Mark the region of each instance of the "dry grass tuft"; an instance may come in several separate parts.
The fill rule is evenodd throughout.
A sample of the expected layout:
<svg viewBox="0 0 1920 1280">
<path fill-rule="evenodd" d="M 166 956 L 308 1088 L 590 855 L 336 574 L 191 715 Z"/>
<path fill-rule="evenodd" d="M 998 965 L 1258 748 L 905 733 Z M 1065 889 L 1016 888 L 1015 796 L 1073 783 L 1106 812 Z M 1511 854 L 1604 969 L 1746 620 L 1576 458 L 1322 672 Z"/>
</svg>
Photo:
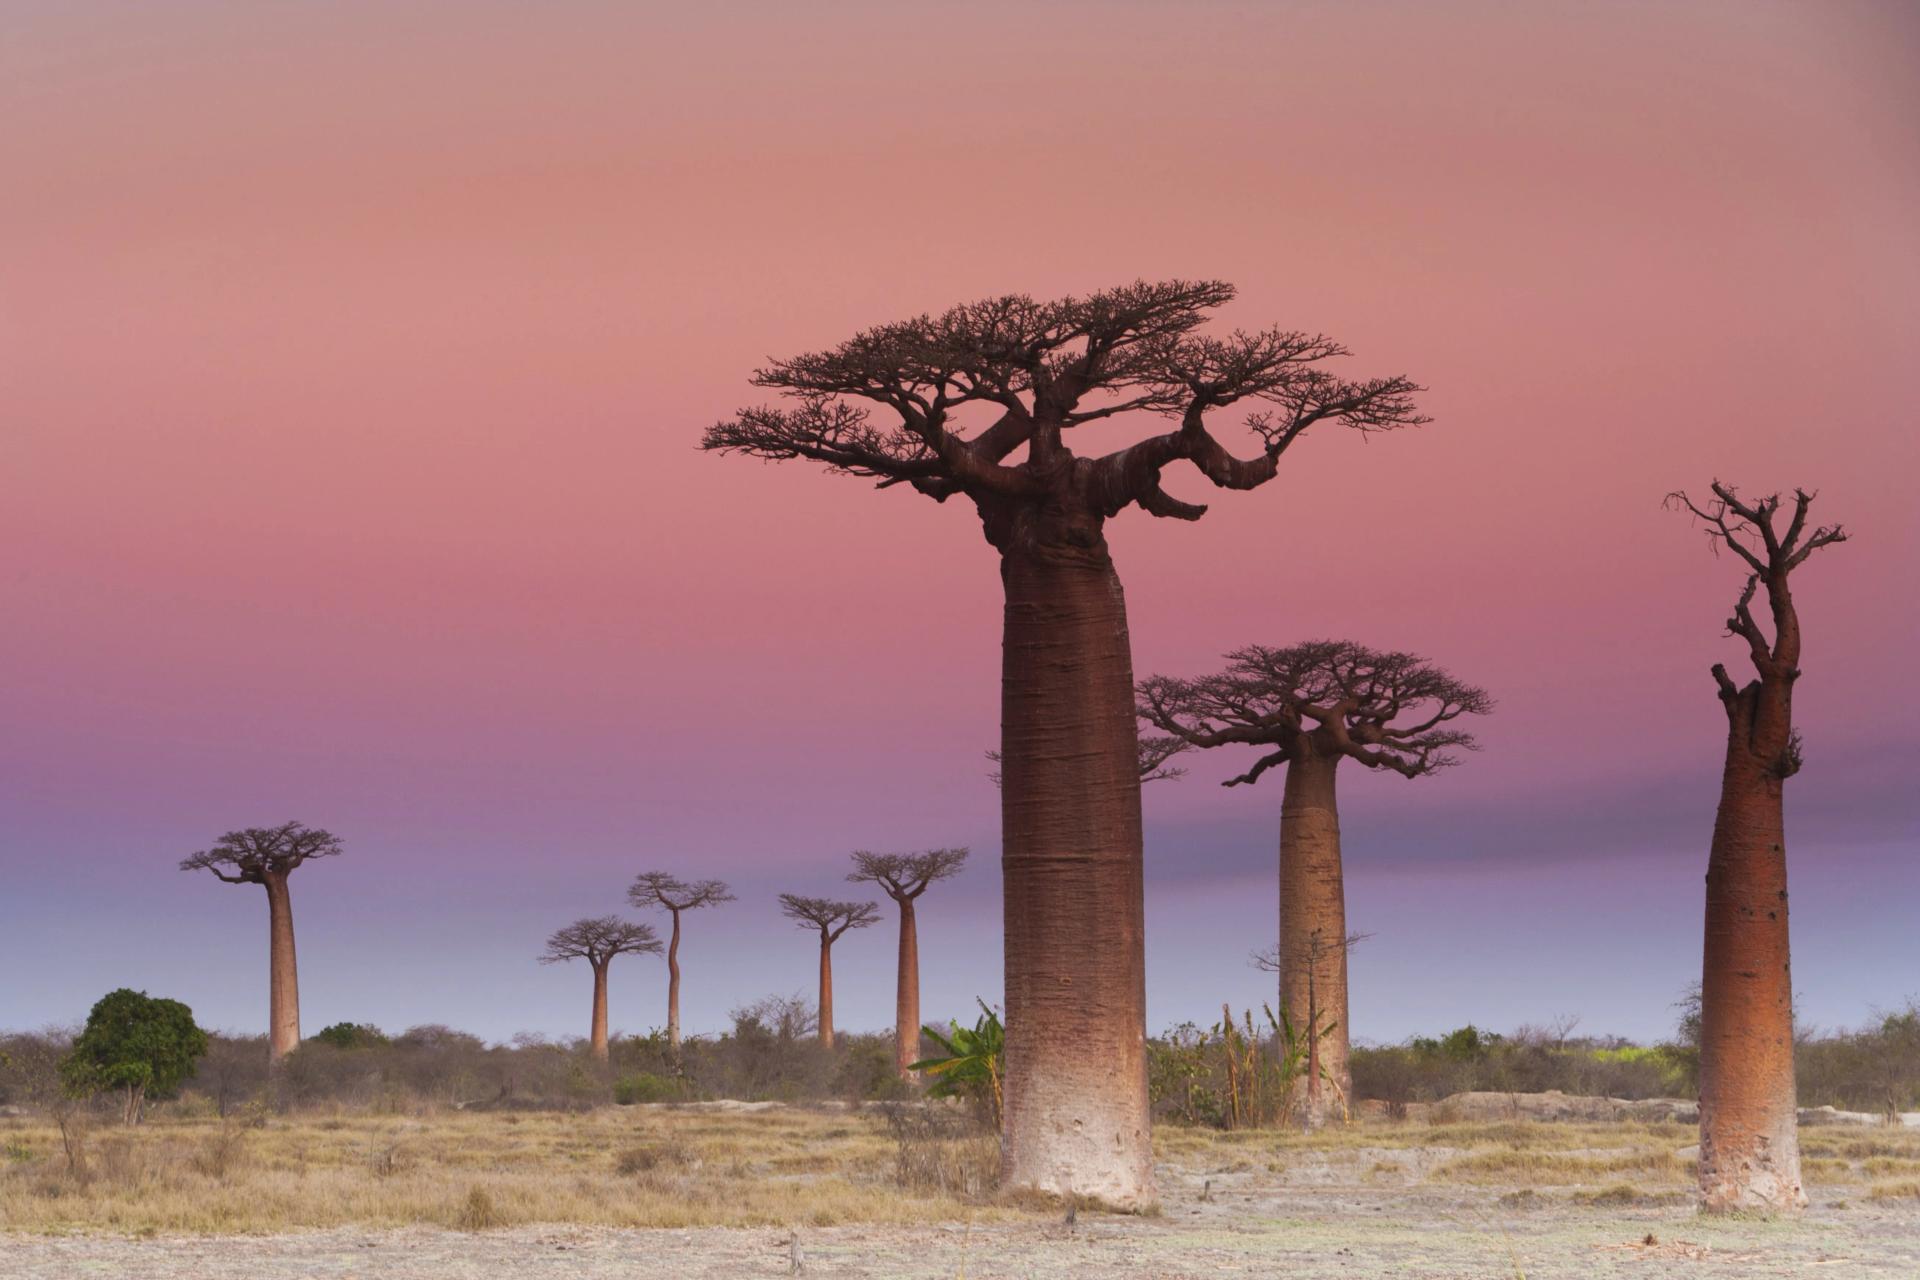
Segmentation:
<svg viewBox="0 0 1920 1280">
<path fill-rule="evenodd" d="M 483 1188 L 477 1186 L 470 1189 L 464 1202 L 455 1219 L 455 1224 L 459 1229 L 469 1231 L 481 1231 L 504 1225 L 504 1219 L 490 1194 Z"/>
</svg>

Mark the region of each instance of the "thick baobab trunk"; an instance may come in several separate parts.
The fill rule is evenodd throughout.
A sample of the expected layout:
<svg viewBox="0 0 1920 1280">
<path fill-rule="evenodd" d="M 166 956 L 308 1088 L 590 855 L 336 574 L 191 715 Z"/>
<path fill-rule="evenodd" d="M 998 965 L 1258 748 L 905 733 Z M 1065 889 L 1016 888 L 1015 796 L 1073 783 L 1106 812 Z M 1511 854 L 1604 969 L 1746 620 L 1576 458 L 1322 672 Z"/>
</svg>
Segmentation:
<svg viewBox="0 0 1920 1280">
<path fill-rule="evenodd" d="M 1787 748 L 1784 728 L 1764 737 L 1778 740 L 1762 754 L 1753 750 L 1749 706 L 1736 706 L 1707 874 L 1702 1000 L 1699 1172 L 1705 1210 L 1791 1212 L 1805 1207 L 1797 1142 L 1787 884 L 1779 753 Z M 1784 727 L 1784 706 L 1777 713 Z"/>
<path fill-rule="evenodd" d="M 681 1049 L 681 1037 L 679 1004 L 680 972 L 677 955 L 681 934 L 681 912 L 677 909 L 672 911 L 672 930 L 667 955 L 669 979 L 667 1026 L 670 1056 L 678 1065 Z"/>
<path fill-rule="evenodd" d="M 593 964 L 593 999 L 590 1036 L 590 1050 L 593 1057 L 604 1064 L 609 1059 L 608 1006 L 608 972 L 610 966 L 609 962 Z"/>
<path fill-rule="evenodd" d="M 1340 1112 L 1350 1093 L 1347 957 L 1343 875 L 1335 783 L 1338 758 L 1307 752 L 1287 765 L 1281 814 L 1279 868 L 1279 998 L 1300 1034 L 1312 1036 L 1304 1079 L 1297 1091 L 1308 1124 L 1319 1125 Z"/>
<path fill-rule="evenodd" d="M 919 1060 L 920 1022 L 916 919 L 913 898 L 903 897 L 897 900 L 900 908 L 900 922 L 896 1002 L 896 1070 L 902 1078 L 912 1078 L 911 1064 Z"/>
<path fill-rule="evenodd" d="M 298 986 L 295 941 L 287 874 L 269 874 L 264 882 L 269 904 L 270 928 L 270 1000 L 269 1023 L 270 1064 L 277 1064 L 299 1046 L 301 1038 L 298 999 Z"/>
<path fill-rule="evenodd" d="M 1123 591 L 1103 546 L 1053 545 L 1002 555 L 1005 613 L 1003 673 L 1003 850 L 1007 1037 L 1002 1163 L 1006 1184 L 1138 1209 L 1154 1202 L 1145 1057 L 1144 921 L 1140 799 L 1132 673 Z"/>
<path fill-rule="evenodd" d="M 820 1044 L 827 1049 L 833 1048 L 834 1042 L 832 978 L 831 967 L 831 941 L 823 932 L 820 951 L 819 969 L 818 1034 Z"/>
</svg>

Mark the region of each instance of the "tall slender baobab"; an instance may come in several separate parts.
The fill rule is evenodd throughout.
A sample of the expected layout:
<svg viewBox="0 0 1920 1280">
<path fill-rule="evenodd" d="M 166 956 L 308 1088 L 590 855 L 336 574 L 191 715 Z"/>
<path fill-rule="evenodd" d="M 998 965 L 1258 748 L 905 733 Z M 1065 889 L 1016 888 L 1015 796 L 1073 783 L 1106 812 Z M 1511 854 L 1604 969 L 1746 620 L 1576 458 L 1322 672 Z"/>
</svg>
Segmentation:
<svg viewBox="0 0 1920 1280">
<path fill-rule="evenodd" d="M 669 979 L 668 994 L 668 1032 L 670 1053 L 677 1063 L 681 1050 L 679 945 L 681 938 L 681 917 L 684 912 L 733 901 L 734 895 L 723 881 L 711 879 L 688 883 L 661 870 L 640 873 L 628 892 L 629 902 L 639 909 L 666 909 L 671 915 L 671 932 L 666 954 Z"/>
<path fill-rule="evenodd" d="M 1473 736 L 1449 724 L 1462 715 L 1486 713 L 1493 705 L 1486 694 L 1409 653 L 1373 651 L 1347 641 L 1318 641 L 1285 648 L 1252 646 L 1230 653 L 1220 674 L 1189 680 L 1152 676 L 1139 685 L 1139 713 L 1146 721 L 1198 748 L 1246 744 L 1267 749 L 1249 770 L 1224 784 L 1254 783 L 1269 767 L 1285 764 L 1279 851 L 1280 924 L 1277 956 L 1280 1003 L 1309 1038 L 1309 1064 L 1302 1099 L 1308 1123 L 1324 1123 L 1337 1103 L 1322 1086 L 1331 1080 L 1341 1103 L 1351 1098 L 1347 931 L 1335 772 L 1343 759 L 1417 779 L 1458 762 L 1453 749 L 1475 749 Z"/>
<path fill-rule="evenodd" d="M 819 1043 L 830 1050 L 834 1044 L 831 950 L 833 943 L 849 930 L 867 927 L 879 921 L 878 904 L 840 901 L 783 893 L 778 896 L 783 913 L 801 927 L 817 930 L 820 937 L 818 1015 L 817 1019 Z"/>
<path fill-rule="evenodd" d="M 898 905 L 900 914 L 896 1003 L 896 1071 L 903 1079 L 912 1076 L 911 1064 L 919 1059 L 920 1020 L 916 901 L 932 883 L 958 874 L 969 855 L 967 848 L 948 848 L 909 854 L 880 854 L 858 850 L 851 855 L 856 869 L 847 876 L 849 882 L 873 883 Z"/>
<path fill-rule="evenodd" d="M 277 1065 L 300 1044 L 299 996 L 294 930 L 288 884 L 291 873 L 307 861 L 340 855 L 344 843 L 330 832 L 291 821 L 274 828 L 237 830 L 224 834 L 210 849 L 192 854 L 180 862 L 180 870 L 206 870 L 229 884 L 258 884 L 266 890 L 269 908 L 269 1064 Z"/>
<path fill-rule="evenodd" d="M 1755 678 L 1737 685 L 1722 663 L 1710 668 L 1729 723 L 1725 762 L 1707 872 L 1701 1004 L 1700 1152 L 1698 1166 L 1704 1207 L 1711 1212 L 1750 1210 L 1793 1212 L 1805 1207 L 1798 1153 L 1783 795 L 1784 782 L 1802 767 L 1801 744 L 1791 718 L 1791 696 L 1800 674 L 1801 633 L 1788 576 L 1816 550 L 1847 539 L 1840 525 L 1809 527 L 1807 518 L 1813 495 L 1796 489 L 1784 532 L 1775 527 L 1784 505 L 1779 494 L 1744 502 L 1732 487 L 1715 480 L 1704 506 L 1677 492 L 1668 500 L 1705 523 L 1714 550 L 1729 549 L 1743 561 L 1749 576 L 1726 624 L 1729 635 L 1745 642 Z M 1763 586 L 1772 618 L 1772 642 L 1750 608 Z"/>
<path fill-rule="evenodd" d="M 1413 384 L 1402 377 L 1346 382 L 1319 367 L 1345 350 L 1325 337 L 1276 329 L 1214 337 L 1197 330 L 1234 292 L 1224 282 L 1144 282 L 1052 303 L 1008 295 L 869 330 L 831 350 L 770 364 L 754 382 L 793 398 L 789 407 L 751 407 L 707 430 L 703 447 L 770 459 L 808 459 L 886 487 L 905 486 L 941 502 L 958 494 L 971 504 L 1000 560 L 1004 610 L 1001 751 L 1007 1036 L 1002 1158 L 1006 1183 L 1137 1207 L 1153 1201 L 1146 1074 L 1140 778 L 1125 600 L 1102 532 L 1106 521 L 1132 505 L 1158 517 L 1197 520 L 1206 508 L 1174 498 L 1162 486 L 1162 472 L 1182 460 L 1217 487 L 1249 490 L 1274 478 L 1281 454 L 1315 423 L 1334 422 L 1367 432 L 1417 424 Z M 1131 413 L 1172 418 L 1175 425 L 1107 454 L 1075 455 L 1066 440 L 1075 429 Z M 1214 436 L 1208 420 L 1242 403 L 1259 406 L 1243 420 L 1259 443 L 1252 458 L 1234 457 Z"/>
<path fill-rule="evenodd" d="M 544 952 L 538 957 L 540 964 L 551 964 L 583 959 L 589 962 L 593 976 L 593 998 L 590 1029 L 590 1050 L 593 1057 L 603 1063 L 609 1059 L 608 1026 L 608 978 L 611 962 L 617 955 L 633 953 L 659 953 L 662 948 L 651 926 L 608 916 L 580 919 L 554 932 L 547 941 Z"/>
</svg>

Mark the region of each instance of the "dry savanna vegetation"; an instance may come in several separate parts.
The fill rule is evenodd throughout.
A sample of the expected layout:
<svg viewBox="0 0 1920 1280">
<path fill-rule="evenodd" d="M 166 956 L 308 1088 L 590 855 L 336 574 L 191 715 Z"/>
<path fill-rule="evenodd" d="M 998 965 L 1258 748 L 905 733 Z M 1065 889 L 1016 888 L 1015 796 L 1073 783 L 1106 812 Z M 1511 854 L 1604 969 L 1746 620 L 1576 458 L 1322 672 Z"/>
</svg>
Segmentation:
<svg viewBox="0 0 1920 1280">
<path fill-rule="evenodd" d="M 295 1114 L 159 1115 L 134 1128 L 37 1116 L 0 1119 L 0 1224 L 12 1230 L 227 1235 L 344 1226 L 430 1226 L 466 1230 L 545 1224 L 639 1227 L 831 1227 L 855 1224 L 1012 1223 L 1058 1219 L 1057 1203 L 993 1191 L 997 1142 L 947 1108 L 642 1106 L 574 1111 Z M 1690 1201 L 1697 1127 L 1677 1123 L 1517 1121 L 1447 1123 L 1374 1121 L 1307 1132 L 1160 1126 L 1153 1137 L 1169 1214 L 1229 1198 L 1271 1201 L 1266 1212 L 1299 1211 L 1306 1191 L 1372 1193 L 1405 1205 L 1466 1199 L 1509 1214 L 1542 1208 L 1679 1206 Z M 1834 1126 L 1808 1129 L 1800 1141 L 1815 1198 L 1920 1209 L 1920 1129 Z"/>
</svg>

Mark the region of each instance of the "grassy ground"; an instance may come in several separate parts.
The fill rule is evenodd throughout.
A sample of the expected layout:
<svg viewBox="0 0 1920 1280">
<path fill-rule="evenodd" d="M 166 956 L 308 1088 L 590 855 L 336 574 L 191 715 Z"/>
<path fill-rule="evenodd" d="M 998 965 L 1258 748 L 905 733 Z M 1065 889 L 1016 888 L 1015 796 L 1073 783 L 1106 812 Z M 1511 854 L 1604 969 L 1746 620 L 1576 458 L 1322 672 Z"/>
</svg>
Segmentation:
<svg viewBox="0 0 1920 1280">
<path fill-rule="evenodd" d="M 1142 1220 L 1084 1214 L 1068 1229 L 1057 1206 L 1005 1201 L 969 1188 L 992 1160 L 992 1140 L 939 1144 L 909 1153 L 915 1186 L 902 1186 L 903 1156 L 883 1117 L 867 1111 L 731 1111 L 637 1107 L 576 1114 L 449 1113 L 422 1117 L 267 1117 L 258 1125 L 158 1117 L 133 1132 L 102 1125 L 86 1134 L 72 1170 L 58 1128 L 42 1120 L 0 1120 L 0 1225 L 15 1234 L 0 1254 L 0 1277 L 136 1268 L 141 1275 L 282 1277 L 331 1271 L 372 1249 L 398 1277 L 543 1272 L 569 1257 L 586 1276 L 781 1274 L 798 1246 L 821 1271 L 853 1275 L 1187 1276 L 1200 1274 L 1561 1276 L 1690 1274 L 1704 1258 L 1737 1267 L 1725 1275 L 1920 1275 L 1920 1130 L 1840 1128 L 1802 1130 L 1812 1211 L 1797 1223 L 1701 1220 L 1691 1208 L 1693 1128 L 1668 1124 L 1376 1124 L 1305 1134 L 1160 1129 L 1155 1136 L 1164 1209 Z"/>
</svg>

